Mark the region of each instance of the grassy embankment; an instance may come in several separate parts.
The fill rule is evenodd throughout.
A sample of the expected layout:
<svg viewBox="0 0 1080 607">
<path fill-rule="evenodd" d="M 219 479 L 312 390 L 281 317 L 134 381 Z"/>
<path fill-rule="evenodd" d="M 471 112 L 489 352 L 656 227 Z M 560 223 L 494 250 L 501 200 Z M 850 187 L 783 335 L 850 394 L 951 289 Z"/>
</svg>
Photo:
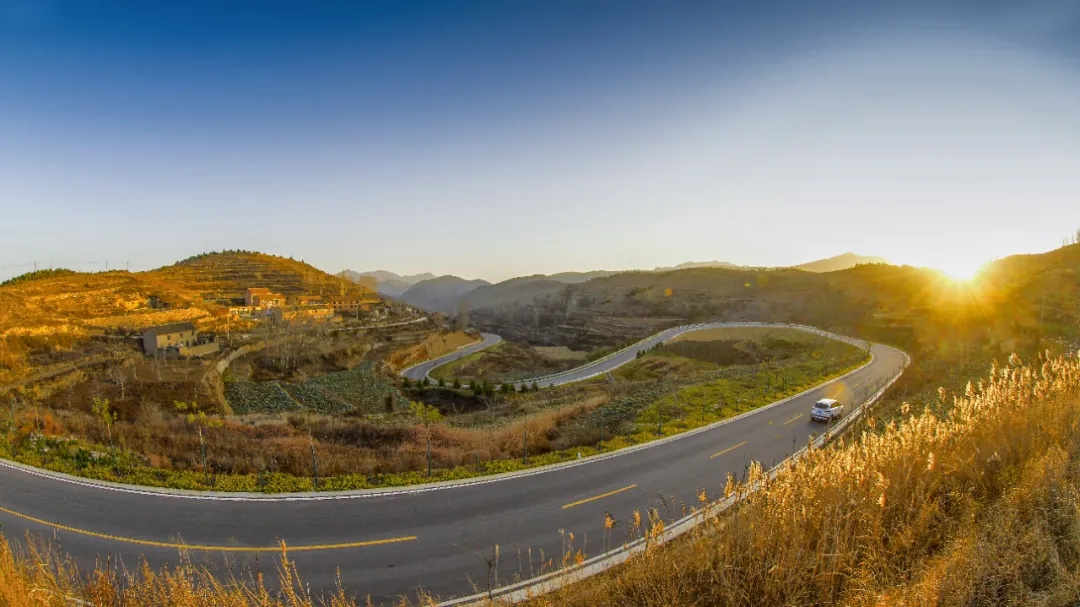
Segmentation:
<svg viewBox="0 0 1080 607">
<path fill-rule="evenodd" d="M 49 469 L 104 480 L 171 488 L 274 492 L 359 489 L 468 478 L 561 462 L 650 441 L 730 417 L 785 397 L 843 373 L 867 360 L 865 351 L 837 342 L 816 343 L 798 334 L 768 332 L 753 338 L 744 336 L 733 342 L 747 349 L 732 366 L 693 360 L 689 366 L 709 366 L 713 371 L 657 382 L 651 380 L 618 385 L 570 386 L 540 393 L 497 396 L 508 417 L 491 425 L 486 410 L 430 423 L 398 404 L 394 412 L 360 411 L 360 415 L 296 413 L 285 416 L 191 420 L 150 416 L 138 423 L 86 426 L 86 420 L 60 417 L 34 409 L 11 410 L 6 421 L 6 440 L 0 444 L 0 456 Z M 289 398 L 326 412 L 362 389 L 375 389 L 352 372 L 332 376 L 345 382 L 340 393 L 327 392 L 333 385 L 321 379 L 288 388 Z M 651 365 L 654 359 L 675 360 L 679 355 L 658 350 L 628 366 Z M 317 488 L 309 454 L 312 447 L 316 450 L 320 476 Z M 70 438 L 74 423 L 85 424 L 73 434 L 98 438 L 97 442 Z M 430 436 L 433 471 L 428 475 L 426 452 Z M 522 461 L 522 436 L 528 435 L 528 459 Z M 205 443 L 200 443 L 193 426 L 201 423 Z M 776 358 L 766 369 L 758 357 Z M 728 340 L 712 343 L 730 350 Z M 117 438 L 115 446 L 108 446 L 107 437 Z M 161 453 L 184 454 L 164 458 Z"/>
<path fill-rule="evenodd" d="M 775 479 L 768 481 L 759 465 L 752 466 L 745 485 L 729 482 L 724 495 L 746 495 L 745 501 L 732 512 L 711 517 L 687 538 L 667 545 L 655 545 L 619 568 L 527 603 L 530 607 L 615 605 L 638 606 L 800 605 L 827 604 L 866 607 L 885 605 L 1074 605 L 1080 585 L 1080 360 L 1057 359 L 1024 366 L 1015 358 L 957 396 L 942 393 L 940 399 L 954 401 L 947 416 L 934 415 L 924 403 L 904 404 L 901 419 L 885 425 L 869 422 L 857 437 L 811 453 L 797 465 L 786 465 Z M 90 574 L 90 584 L 78 581 L 71 567 L 37 552 L 16 559 L 8 545 L 0 541 L 0 605 L 63 605 L 62 595 L 77 596 L 120 607 L 206 605 L 304 606 L 318 604 L 300 592 L 278 595 L 265 592 L 259 579 L 223 586 L 195 567 L 139 572 L 125 590 L 107 569 Z M 659 517 L 643 511 L 625 521 L 610 521 L 611 539 L 658 536 L 664 528 Z M 299 590 L 296 573 L 286 559 L 281 574 L 286 587 Z M 329 604 L 339 607 L 353 604 L 340 597 Z M 760 491 L 748 493 L 749 485 L 763 483 Z M 722 496 L 701 496 L 702 504 Z"/>
<path fill-rule="evenodd" d="M 585 363 L 589 355 L 585 352 L 577 352 L 564 347 L 558 348 L 540 348 L 504 341 L 491 347 L 439 366 L 432 370 L 430 375 L 433 379 L 451 383 L 455 380 L 467 385 L 476 381 L 498 383 L 532 378 L 565 371 Z"/>
</svg>

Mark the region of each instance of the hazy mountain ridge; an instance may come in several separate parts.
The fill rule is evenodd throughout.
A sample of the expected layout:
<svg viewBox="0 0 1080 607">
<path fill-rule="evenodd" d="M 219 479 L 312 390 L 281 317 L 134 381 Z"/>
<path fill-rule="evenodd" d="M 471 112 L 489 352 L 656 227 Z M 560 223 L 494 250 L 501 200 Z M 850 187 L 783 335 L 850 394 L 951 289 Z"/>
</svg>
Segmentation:
<svg viewBox="0 0 1080 607">
<path fill-rule="evenodd" d="M 856 254 L 852 252 L 848 252 L 832 257 L 813 261 L 791 267 L 797 269 L 812 272 L 821 273 L 845 270 L 863 264 L 887 264 L 888 262 L 885 258 L 874 256 L 864 256 Z"/>
<path fill-rule="evenodd" d="M 491 283 L 480 279 L 468 280 L 452 275 L 446 275 L 417 282 L 401 294 L 400 299 L 411 305 L 431 311 L 452 314 L 457 313 L 461 297 L 481 287 L 490 286 Z"/>
<path fill-rule="evenodd" d="M 670 267 L 657 267 L 652 270 L 564 272 L 549 275 L 539 274 L 514 278 L 497 283 L 490 283 L 481 279 L 471 280 L 452 275 L 434 277 L 431 273 L 402 276 L 383 270 L 359 273 L 346 270 L 341 275 L 367 276 L 377 279 L 377 290 L 383 295 L 402 299 L 408 303 L 432 311 L 453 314 L 464 308 L 500 306 L 555 292 L 565 285 L 577 285 L 624 274 L 677 272 L 698 269 L 720 269 L 746 271 L 777 270 L 785 268 L 760 268 L 738 265 L 721 261 L 686 262 Z M 810 272 L 830 272 L 849 268 L 859 264 L 884 262 L 883 258 L 862 256 L 849 252 L 837 256 L 803 264 L 794 268 Z"/>
<path fill-rule="evenodd" d="M 380 294 L 390 297 L 399 297 L 412 286 L 422 281 L 437 278 L 433 273 L 424 273 L 402 276 L 390 271 L 382 270 L 359 272 L 347 269 L 339 272 L 338 276 L 359 284 L 366 284 L 365 278 L 375 280 L 376 289 Z"/>
</svg>

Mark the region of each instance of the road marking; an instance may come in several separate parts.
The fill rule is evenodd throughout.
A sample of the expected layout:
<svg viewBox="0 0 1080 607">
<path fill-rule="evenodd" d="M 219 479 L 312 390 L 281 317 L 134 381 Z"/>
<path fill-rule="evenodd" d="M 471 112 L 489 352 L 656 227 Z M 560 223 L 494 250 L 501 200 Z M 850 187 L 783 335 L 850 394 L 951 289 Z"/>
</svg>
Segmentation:
<svg viewBox="0 0 1080 607">
<path fill-rule="evenodd" d="M 747 440 L 723 450 L 714 454 L 710 456 L 710 459 L 723 455 L 747 444 Z"/>
<path fill-rule="evenodd" d="M 563 509 L 567 509 L 590 502 L 614 495 L 623 492 L 630 490 L 637 487 L 636 483 L 628 486 L 603 494 L 567 504 L 562 506 Z"/>
<path fill-rule="evenodd" d="M 226 552 L 281 552 L 282 545 L 263 547 L 224 546 L 188 544 L 137 539 L 101 533 L 50 522 L 0 507 L 0 512 L 35 523 L 56 529 L 96 538 L 137 545 L 187 550 Z M 405 536 L 401 537 L 344 543 L 291 546 L 286 544 L 287 550 L 291 552 L 298 552 L 331 550 L 375 546 L 416 540 L 417 536 Z"/>
<path fill-rule="evenodd" d="M 785 424 L 783 425 L 787 425 L 803 417 L 804 415 L 805 414 L 800 414 L 783 423 Z"/>
</svg>

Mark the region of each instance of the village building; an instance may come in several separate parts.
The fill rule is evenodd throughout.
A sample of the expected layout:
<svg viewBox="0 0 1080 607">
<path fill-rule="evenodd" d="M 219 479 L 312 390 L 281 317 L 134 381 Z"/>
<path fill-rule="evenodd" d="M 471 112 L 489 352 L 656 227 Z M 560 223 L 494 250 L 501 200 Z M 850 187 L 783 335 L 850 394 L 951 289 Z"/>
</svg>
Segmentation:
<svg viewBox="0 0 1080 607">
<path fill-rule="evenodd" d="M 218 342 L 212 338 L 200 338 L 197 330 L 191 322 L 179 322 L 147 328 L 143 333 L 142 339 L 144 352 L 151 356 L 169 356 L 196 357 L 217 352 L 219 348 Z"/>
<path fill-rule="evenodd" d="M 322 295 L 296 295 L 289 298 L 291 304 L 297 306 L 304 306 L 319 305 L 324 303 Z"/>
<path fill-rule="evenodd" d="M 309 319 L 319 321 L 323 321 L 333 317 L 335 311 L 330 305 L 324 304 L 322 305 L 317 305 L 297 306 L 285 308 L 276 308 L 272 310 L 271 318 L 277 321 L 293 321 Z"/>
<path fill-rule="evenodd" d="M 347 296 L 331 296 L 326 299 L 327 303 L 337 312 L 341 313 L 363 311 L 365 312 L 370 311 L 371 307 L 382 302 L 379 298 L 366 295 L 349 295 Z"/>
<path fill-rule="evenodd" d="M 273 292 L 266 288 L 247 288 L 245 295 L 245 305 L 250 307 L 263 308 L 270 308 L 285 305 L 286 301 L 285 296 Z"/>
</svg>

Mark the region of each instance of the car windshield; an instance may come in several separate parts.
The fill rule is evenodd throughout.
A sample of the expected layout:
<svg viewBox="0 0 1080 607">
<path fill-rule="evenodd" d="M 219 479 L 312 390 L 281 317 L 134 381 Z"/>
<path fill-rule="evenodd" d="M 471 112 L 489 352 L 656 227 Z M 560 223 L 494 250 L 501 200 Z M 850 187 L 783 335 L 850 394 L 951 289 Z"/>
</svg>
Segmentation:
<svg viewBox="0 0 1080 607">
<path fill-rule="evenodd" d="M 830 407 L 830 404 L 825 402 L 818 402 L 813 406 L 816 408 L 822 409 L 826 409 Z"/>
</svg>

